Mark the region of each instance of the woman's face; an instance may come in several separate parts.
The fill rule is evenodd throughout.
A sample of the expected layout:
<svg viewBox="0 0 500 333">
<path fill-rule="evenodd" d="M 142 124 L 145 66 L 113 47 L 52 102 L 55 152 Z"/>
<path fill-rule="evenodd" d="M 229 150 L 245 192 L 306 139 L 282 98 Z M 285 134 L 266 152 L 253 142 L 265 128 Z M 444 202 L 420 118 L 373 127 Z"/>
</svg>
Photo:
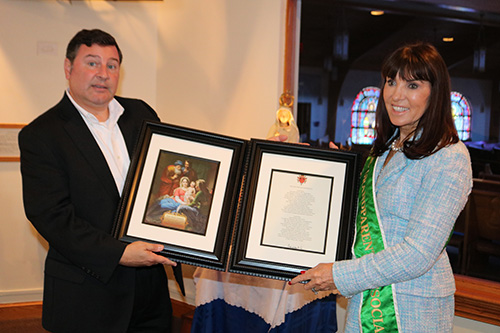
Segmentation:
<svg viewBox="0 0 500 333">
<path fill-rule="evenodd" d="M 402 139 L 412 132 L 416 127 L 420 119 L 426 111 L 431 91 L 431 85 L 429 81 L 413 80 L 406 81 L 398 75 L 395 79 L 387 78 L 384 88 L 383 96 L 390 121 L 395 126 L 399 127 Z"/>
<path fill-rule="evenodd" d="M 186 179 L 183 179 L 182 182 L 182 187 L 188 187 L 189 183 L 190 182 Z"/>
</svg>

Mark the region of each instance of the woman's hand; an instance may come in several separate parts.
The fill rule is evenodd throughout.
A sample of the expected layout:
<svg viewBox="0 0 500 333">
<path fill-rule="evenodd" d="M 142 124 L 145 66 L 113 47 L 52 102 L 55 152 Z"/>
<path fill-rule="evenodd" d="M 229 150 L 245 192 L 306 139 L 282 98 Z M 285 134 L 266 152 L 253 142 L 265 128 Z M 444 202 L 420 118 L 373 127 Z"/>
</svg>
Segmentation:
<svg viewBox="0 0 500 333">
<path fill-rule="evenodd" d="M 330 141 L 329 144 L 329 148 L 334 149 L 339 149 L 338 147 L 334 142 Z"/>
<path fill-rule="evenodd" d="M 284 134 L 281 134 L 281 135 L 268 138 L 266 139 L 272 141 L 285 142 L 288 138 L 288 136 Z M 307 145 L 309 146 L 310 144 L 308 143 L 294 142 L 296 144 Z"/>
<path fill-rule="evenodd" d="M 273 141 L 277 141 L 284 142 L 288 139 L 288 136 L 284 134 L 280 134 L 280 135 L 267 138 L 267 140 Z"/>
<path fill-rule="evenodd" d="M 320 291 L 325 291 L 332 290 L 335 294 L 339 294 L 334 282 L 333 279 L 332 269 L 333 263 L 321 263 L 297 276 L 288 283 L 292 285 L 304 281 L 310 281 L 304 284 L 304 288 L 307 290 Z"/>
</svg>

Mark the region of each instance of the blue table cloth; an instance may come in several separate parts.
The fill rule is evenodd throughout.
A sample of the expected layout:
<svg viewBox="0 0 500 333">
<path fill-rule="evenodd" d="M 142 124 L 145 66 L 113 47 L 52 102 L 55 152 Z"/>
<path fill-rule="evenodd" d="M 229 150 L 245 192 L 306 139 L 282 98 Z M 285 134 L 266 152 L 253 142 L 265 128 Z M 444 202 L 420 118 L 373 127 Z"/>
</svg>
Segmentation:
<svg viewBox="0 0 500 333">
<path fill-rule="evenodd" d="M 302 285 L 291 286 L 285 281 L 275 280 L 198 268 L 195 272 L 194 279 L 196 286 L 196 308 L 193 320 L 191 332 L 196 333 L 229 332 L 245 333 L 274 332 L 337 332 L 336 307 L 336 296 L 330 292 L 319 292 L 316 296 L 311 290 L 304 290 Z"/>
</svg>

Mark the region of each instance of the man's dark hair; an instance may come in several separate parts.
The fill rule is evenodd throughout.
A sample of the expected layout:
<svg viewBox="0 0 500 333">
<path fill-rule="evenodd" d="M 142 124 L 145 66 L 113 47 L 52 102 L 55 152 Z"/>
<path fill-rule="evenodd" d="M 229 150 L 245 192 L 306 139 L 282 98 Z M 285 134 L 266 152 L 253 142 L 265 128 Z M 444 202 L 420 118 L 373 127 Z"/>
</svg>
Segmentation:
<svg viewBox="0 0 500 333">
<path fill-rule="evenodd" d="M 70 60 L 72 64 L 81 45 L 83 44 L 90 48 L 94 44 L 102 46 L 115 46 L 118 52 L 119 56 L 119 62 L 121 63 L 123 58 L 122 53 L 114 37 L 110 35 L 110 34 L 99 29 L 95 29 L 89 30 L 84 29 L 80 31 L 72 38 L 67 47 L 66 54 L 66 58 Z"/>
</svg>

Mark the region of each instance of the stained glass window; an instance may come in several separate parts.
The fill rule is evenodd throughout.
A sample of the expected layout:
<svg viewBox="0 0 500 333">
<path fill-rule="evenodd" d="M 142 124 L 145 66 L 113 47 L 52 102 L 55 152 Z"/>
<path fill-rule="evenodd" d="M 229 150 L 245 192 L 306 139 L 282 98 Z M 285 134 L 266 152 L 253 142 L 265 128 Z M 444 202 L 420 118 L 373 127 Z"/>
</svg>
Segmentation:
<svg viewBox="0 0 500 333">
<path fill-rule="evenodd" d="M 471 109 L 469 103 L 465 97 L 460 93 L 452 90 L 451 96 L 452 108 L 452 113 L 454 118 L 455 124 L 460 140 L 464 141 L 470 139 L 471 123 Z"/>
<path fill-rule="evenodd" d="M 375 112 L 378 102 L 380 94 L 380 89 L 376 87 L 366 87 L 358 93 L 352 105 L 351 122 L 351 141 L 355 144 L 371 144 L 375 137 Z M 451 96 L 452 112 L 455 124 L 460 140 L 464 141 L 470 139 L 471 125 L 471 110 L 470 105 L 466 98 L 459 92 L 452 91 Z"/>
<path fill-rule="evenodd" d="M 351 117 L 351 141 L 355 144 L 371 144 L 375 137 L 375 113 L 380 94 L 380 89 L 376 87 L 366 87 L 358 93 L 353 103 Z"/>
</svg>

